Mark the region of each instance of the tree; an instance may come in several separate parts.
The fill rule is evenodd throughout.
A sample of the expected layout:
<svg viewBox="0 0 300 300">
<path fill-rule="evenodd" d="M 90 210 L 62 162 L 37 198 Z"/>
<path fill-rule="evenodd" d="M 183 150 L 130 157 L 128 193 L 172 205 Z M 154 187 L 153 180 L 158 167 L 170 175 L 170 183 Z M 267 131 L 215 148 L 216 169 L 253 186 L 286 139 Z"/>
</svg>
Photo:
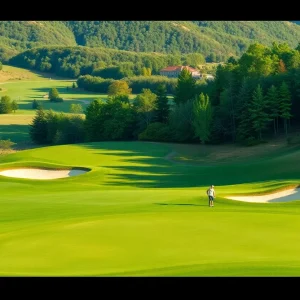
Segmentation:
<svg viewBox="0 0 300 300">
<path fill-rule="evenodd" d="M 136 110 L 139 115 L 141 120 L 142 126 L 143 128 L 144 126 L 142 125 L 146 125 L 145 128 L 146 127 L 150 124 L 154 117 L 156 107 L 157 99 L 156 101 L 157 97 L 156 94 L 152 93 L 150 89 L 143 89 L 141 94 L 137 95 L 133 103 Z"/>
<path fill-rule="evenodd" d="M 7 96 L 2 96 L 0 102 L 0 114 L 7 114 L 12 112 L 12 104 L 11 99 L 10 97 L 6 95 Z"/>
<path fill-rule="evenodd" d="M 193 117 L 193 105 L 194 99 L 191 99 L 186 102 L 177 104 L 170 112 L 169 122 L 170 124 L 170 129 L 172 133 L 172 140 L 178 142 L 183 142 L 194 141 L 195 138 L 193 124 L 192 125 Z"/>
<path fill-rule="evenodd" d="M 241 142 L 246 140 L 252 136 L 252 130 L 253 132 L 251 121 L 249 109 L 249 106 L 252 100 L 252 95 L 250 86 L 248 81 L 244 78 L 240 87 L 237 97 L 236 111 L 237 119 L 237 140 Z"/>
<path fill-rule="evenodd" d="M 59 94 L 57 89 L 55 88 L 51 88 L 49 92 L 49 96 L 48 97 L 50 101 L 55 101 L 58 97 L 59 99 Z"/>
<path fill-rule="evenodd" d="M 266 99 L 270 117 L 273 121 L 273 126 L 274 134 L 276 135 L 278 130 L 278 126 L 279 108 L 279 100 L 277 88 L 273 85 L 268 89 L 266 96 Z"/>
<path fill-rule="evenodd" d="M 129 104 L 130 103 L 129 96 L 130 95 L 123 95 L 119 94 L 121 95 L 111 96 L 113 97 L 109 96 L 109 100 L 110 99 L 114 101 L 120 101 L 120 102 Z"/>
<path fill-rule="evenodd" d="M 76 83 L 74 81 L 72 84 L 72 88 L 75 89 L 76 87 Z"/>
<path fill-rule="evenodd" d="M 116 80 L 109 85 L 108 90 L 108 95 L 110 96 L 123 95 L 127 95 L 131 94 L 132 90 L 133 89 L 129 88 L 128 84 L 126 81 L 122 80 Z"/>
<path fill-rule="evenodd" d="M 132 138 L 134 133 L 134 129 L 136 126 L 136 116 L 135 112 L 130 105 L 130 104 L 115 100 L 108 100 L 104 107 L 103 112 L 104 116 L 103 129 L 103 134 L 102 138 L 105 140 L 127 140 Z"/>
<path fill-rule="evenodd" d="M 47 122 L 45 113 L 43 109 L 41 108 L 39 108 L 36 113 L 36 115 L 33 120 L 32 123 L 31 125 L 30 123 L 30 128 L 29 133 L 32 140 L 34 142 L 38 144 L 46 144 L 47 142 Z"/>
<path fill-rule="evenodd" d="M 232 138 L 233 142 L 235 141 L 236 137 L 236 95 L 238 91 L 236 81 L 233 73 L 230 73 L 227 92 L 228 90 L 227 97 L 228 95 L 227 100 L 228 102 L 231 119 L 232 127 Z"/>
<path fill-rule="evenodd" d="M 237 61 L 235 57 L 231 56 L 227 61 L 227 63 L 233 64 L 236 65 L 237 63 Z"/>
<path fill-rule="evenodd" d="M 195 135 L 200 139 L 202 144 L 205 144 L 209 139 L 211 129 L 212 113 L 211 107 L 208 95 L 204 95 L 202 92 L 195 100 L 194 102 L 193 109 L 193 123 L 192 121 L 195 131 Z"/>
<path fill-rule="evenodd" d="M 83 112 L 83 109 L 81 104 L 71 104 L 70 108 L 70 112 L 74 114 L 79 114 Z"/>
<path fill-rule="evenodd" d="M 115 140 L 126 139 L 130 139 L 132 138 L 135 125 L 136 122 L 135 113 L 128 103 L 124 103 L 120 101 L 109 98 L 106 103 L 104 101 L 98 100 L 93 101 L 87 108 L 86 111 L 85 128 L 87 139 L 90 141 Z"/>
<path fill-rule="evenodd" d="M 0 71 L 1 71 L 3 67 L 2 62 L 0 62 Z"/>
<path fill-rule="evenodd" d="M 41 105 L 35 98 L 32 103 L 32 109 L 36 109 L 41 108 Z"/>
<path fill-rule="evenodd" d="M 275 59 L 278 56 L 272 56 L 269 48 L 263 45 L 257 43 L 253 43 L 255 44 L 250 45 L 247 51 L 243 54 L 239 60 L 239 71 L 241 76 L 246 77 L 251 77 L 258 78 L 262 76 L 267 76 L 274 73 L 275 69 L 277 66 Z"/>
<path fill-rule="evenodd" d="M 280 117 L 284 120 L 284 128 L 286 136 L 287 136 L 288 132 L 288 120 L 290 120 L 291 116 L 291 95 L 288 87 L 286 83 L 283 81 L 279 89 L 279 113 Z"/>
<path fill-rule="evenodd" d="M 282 59 L 280 59 L 278 65 L 278 71 L 277 69 L 278 73 L 285 73 L 287 71 L 286 68 L 285 64 Z"/>
<path fill-rule="evenodd" d="M 13 112 L 15 113 L 15 112 L 18 108 L 18 104 L 16 100 L 13 100 L 11 103 L 11 107 Z"/>
<path fill-rule="evenodd" d="M 102 133 L 103 129 L 103 108 L 105 104 L 101 99 L 99 100 L 95 100 L 90 103 L 86 109 L 85 116 L 86 114 L 85 120 L 85 125 L 84 123 L 87 140 L 92 142 L 101 140 Z"/>
<path fill-rule="evenodd" d="M 159 85 L 156 92 L 157 98 L 157 102 L 156 107 L 157 107 L 156 111 L 156 115 L 157 121 L 163 123 L 167 123 L 169 115 L 169 111 L 170 109 L 167 96 L 166 90 L 166 86 L 161 84 L 162 85 Z"/>
<path fill-rule="evenodd" d="M 149 68 L 143 67 L 142 70 L 142 76 L 151 76 L 151 68 Z"/>
<path fill-rule="evenodd" d="M 186 102 L 189 100 L 194 99 L 196 92 L 196 80 L 193 78 L 191 73 L 185 67 L 181 72 L 178 77 L 178 80 L 175 92 L 174 102 L 177 104 Z"/>
<path fill-rule="evenodd" d="M 205 59 L 203 55 L 199 53 L 190 53 L 185 56 L 185 60 L 184 62 L 185 64 L 193 67 L 197 67 L 198 65 L 205 64 Z"/>
<path fill-rule="evenodd" d="M 263 91 L 260 85 L 259 84 L 255 90 L 254 90 L 251 104 L 249 110 L 251 114 L 251 118 L 253 129 L 257 132 L 259 141 L 260 140 L 262 140 L 262 130 L 266 128 L 268 122 L 271 120 L 266 112 L 267 104 L 266 100 L 265 100 L 263 95 Z"/>
</svg>

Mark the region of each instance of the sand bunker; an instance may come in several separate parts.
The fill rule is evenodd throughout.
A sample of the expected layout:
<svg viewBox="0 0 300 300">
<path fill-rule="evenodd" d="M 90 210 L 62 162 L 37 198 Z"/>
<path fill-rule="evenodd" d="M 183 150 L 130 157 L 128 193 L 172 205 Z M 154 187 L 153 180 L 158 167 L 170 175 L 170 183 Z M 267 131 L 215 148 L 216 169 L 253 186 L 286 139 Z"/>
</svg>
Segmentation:
<svg viewBox="0 0 300 300">
<path fill-rule="evenodd" d="M 10 177 L 20 178 L 33 179 L 45 180 L 63 178 L 80 175 L 85 173 L 88 171 L 86 170 L 81 169 L 63 170 L 51 170 L 47 169 L 29 168 L 22 168 L 18 169 L 13 169 L 0 171 L 0 175 Z"/>
<path fill-rule="evenodd" d="M 281 202 L 285 202 L 297 200 L 300 200 L 300 189 L 298 188 L 293 188 L 295 189 L 290 189 L 270 194 L 256 196 L 258 195 L 248 196 L 230 196 L 226 197 L 227 199 L 247 202 L 258 203 L 264 203 Z"/>
</svg>

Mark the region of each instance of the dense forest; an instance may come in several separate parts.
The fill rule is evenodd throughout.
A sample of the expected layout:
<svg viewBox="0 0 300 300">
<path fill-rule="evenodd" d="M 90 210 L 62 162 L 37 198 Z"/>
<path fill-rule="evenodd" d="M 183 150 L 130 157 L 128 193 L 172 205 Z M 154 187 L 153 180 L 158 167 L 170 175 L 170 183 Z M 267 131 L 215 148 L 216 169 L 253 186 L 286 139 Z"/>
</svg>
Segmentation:
<svg viewBox="0 0 300 300">
<path fill-rule="evenodd" d="M 0 61 L 7 61 L 11 57 L 25 50 L 37 47 L 49 46 L 53 45 L 60 46 L 76 46 L 76 41 L 72 32 L 63 22 L 57 21 L 0 21 Z"/>
<path fill-rule="evenodd" d="M 80 115 L 67 116 L 62 114 L 58 115 L 52 112 L 44 112 L 42 108 L 38 111 L 31 128 L 31 138 L 38 143 L 57 143 L 86 141 L 121 140 L 132 140 L 136 139 L 154 141 L 208 143 L 212 144 L 232 142 L 247 145 L 252 145 L 262 142 L 268 137 L 284 134 L 288 140 L 292 128 L 300 125 L 300 47 L 292 48 L 286 43 L 279 44 L 275 42 L 269 47 L 257 43 L 250 45 L 246 52 L 238 59 L 231 57 L 226 64 L 218 66 L 215 81 L 198 84 L 188 71 L 184 69 L 176 80 L 174 88 L 174 100 L 170 102 L 167 97 L 166 81 L 149 88 L 143 88 L 132 101 L 128 100 L 132 90 L 129 80 L 109 80 L 91 76 L 83 76 L 78 79 L 78 85 L 90 84 L 92 80 L 106 81 L 107 92 L 109 96 L 108 101 L 98 100 L 93 101 L 86 109 L 84 118 Z M 51 136 L 46 137 L 51 125 Z M 67 128 L 60 124 L 68 124 Z M 69 138 L 68 129 L 72 133 Z"/>
<path fill-rule="evenodd" d="M 197 52 L 202 53 L 207 60 L 222 61 L 232 55 L 240 56 L 254 40 L 269 45 L 274 41 L 287 42 L 292 46 L 296 46 L 294 42 L 300 39 L 300 28 L 296 25 L 288 22 L 280 21 L 69 21 L 68 26 L 75 34 L 77 43 L 84 46 L 99 46 L 141 52 L 186 53 Z"/>
<path fill-rule="evenodd" d="M 241 56 L 252 42 L 258 42 L 270 46 L 273 41 L 289 43 L 290 47 L 295 47 L 300 37 L 300 26 L 290 21 L 0 21 L 0 60 L 6 62 L 10 58 L 18 53 L 37 47 L 56 46 L 81 46 L 98 47 L 141 52 L 150 52 L 175 54 L 188 53 L 201 53 L 207 61 L 219 62 L 227 60 L 231 56 Z"/>
</svg>

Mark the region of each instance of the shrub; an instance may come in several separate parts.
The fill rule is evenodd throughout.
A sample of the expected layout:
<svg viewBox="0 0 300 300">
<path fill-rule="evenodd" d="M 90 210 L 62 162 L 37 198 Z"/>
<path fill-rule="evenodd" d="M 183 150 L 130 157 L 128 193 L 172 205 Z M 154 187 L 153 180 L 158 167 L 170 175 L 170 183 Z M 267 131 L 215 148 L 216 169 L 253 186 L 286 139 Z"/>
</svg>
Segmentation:
<svg viewBox="0 0 300 300">
<path fill-rule="evenodd" d="M 9 139 L 5 140 L 0 140 L 0 149 L 3 150 L 10 150 L 12 146 L 16 144 L 16 143 L 13 142 Z"/>
<path fill-rule="evenodd" d="M 11 113 L 13 109 L 12 104 L 11 98 L 10 97 L 6 95 L 7 96 L 2 96 L 0 102 L 0 114 L 6 114 Z"/>
<path fill-rule="evenodd" d="M 169 126 L 169 125 L 160 122 L 156 122 L 148 125 L 146 129 L 138 135 L 138 139 L 140 140 L 151 141 L 171 141 L 171 130 Z"/>
</svg>

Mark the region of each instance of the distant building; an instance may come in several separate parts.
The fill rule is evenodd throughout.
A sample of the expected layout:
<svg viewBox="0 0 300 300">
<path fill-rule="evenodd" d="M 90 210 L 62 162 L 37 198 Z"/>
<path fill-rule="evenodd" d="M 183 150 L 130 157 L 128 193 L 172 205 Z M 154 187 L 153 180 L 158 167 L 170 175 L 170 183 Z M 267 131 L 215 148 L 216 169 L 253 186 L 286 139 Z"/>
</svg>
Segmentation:
<svg viewBox="0 0 300 300">
<path fill-rule="evenodd" d="M 188 70 L 192 75 L 192 77 L 196 79 L 200 79 L 202 76 L 199 71 L 191 67 L 187 66 L 169 66 L 161 70 L 160 71 L 160 75 L 169 77 L 170 78 L 177 78 L 178 76 L 184 68 Z"/>
</svg>

